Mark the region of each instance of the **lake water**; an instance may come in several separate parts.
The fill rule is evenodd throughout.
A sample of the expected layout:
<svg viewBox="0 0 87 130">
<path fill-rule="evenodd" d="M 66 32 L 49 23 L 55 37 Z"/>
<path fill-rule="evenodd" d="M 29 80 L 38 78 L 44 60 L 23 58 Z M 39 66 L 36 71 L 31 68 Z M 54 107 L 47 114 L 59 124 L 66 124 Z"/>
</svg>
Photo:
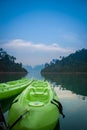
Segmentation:
<svg viewBox="0 0 87 130">
<path fill-rule="evenodd" d="M 43 80 L 43 79 L 47 80 L 51 83 L 52 83 L 57 94 L 61 103 L 62 103 L 63 107 L 63 111 L 65 115 L 65 117 L 63 120 L 62 116 L 60 116 L 59 123 L 57 126 L 56 130 L 87 130 L 87 75 L 67 75 L 69 74 L 63 75 L 56 75 L 58 74 L 53 75 L 49 74 L 44 76 L 41 76 L 40 73 L 36 72 L 34 72 L 26 75 L 25 77 L 37 79 Z M 14 79 L 18 79 L 22 77 L 22 75 L 0 75 L 0 82 L 9 81 Z M 12 97 L 10 100 L 6 100 L 1 102 L 3 110 L 6 119 L 7 121 L 7 114 L 11 103 L 13 99 Z"/>
</svg>

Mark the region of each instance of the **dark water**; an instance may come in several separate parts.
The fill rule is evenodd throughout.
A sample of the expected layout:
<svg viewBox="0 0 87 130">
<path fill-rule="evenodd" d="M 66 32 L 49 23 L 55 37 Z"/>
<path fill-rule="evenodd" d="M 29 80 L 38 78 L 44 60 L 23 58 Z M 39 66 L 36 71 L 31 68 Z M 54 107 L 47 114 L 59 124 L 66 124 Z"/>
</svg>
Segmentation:
<svg viewBox="0 0 87 130">
<path fill-rule="evenodd" d="M 27 75 L 23 73 L 17 73 L 13 74 L 15 73 L 11 74 L 9 73 L 3 74 L 4 73 L 0 74 L 0 83 L 3 82 L 5 82 L 19 79 L 25 76 Z"/>
<path fill-rule="evenodd" d="M 38 73 L 34 72 L 36 73 L 31 73 L 25 76 L 25 77 L 39 79 L 43 80 L 43 79 L 47 80 L 52 83 L 57 94 L 61 103 L 62 103 L 63 107 L 64 113 L 66 117 L 63 120 L 62 116 L 60 116 L 59 123 L 57 125 L 56 130 L 87 130 L 87 75 L 56 75 L 58 74 L 52 75 L 48 75 L 42 76 Z M 12 98 L 1 102 L 3 110 L 6 119 L 7 121 L 7 116 L 9 108 L 11 103 L 14 98 L 14 97 Z M 9 80 L 18 79 L 22 77 L 23 76 L 16 75 L 12 76 L 12 75 L 7 76 L 3 75 L 4 76 L 0 75 L 0 81 L 2 82 Z"/>
</svg>

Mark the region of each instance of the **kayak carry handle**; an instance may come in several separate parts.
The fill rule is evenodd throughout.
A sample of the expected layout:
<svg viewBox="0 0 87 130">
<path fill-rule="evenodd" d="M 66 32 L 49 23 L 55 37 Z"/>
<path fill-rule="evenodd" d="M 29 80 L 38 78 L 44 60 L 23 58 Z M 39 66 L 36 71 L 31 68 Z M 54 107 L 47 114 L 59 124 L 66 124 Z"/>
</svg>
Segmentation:
<svg viewBox="0 0 87 130">
<path fill-rule="evenodd" d="M 60 113 L 63 117 L 64 119 L 65 117 L 65 115 L 63 113 L 63 109 L 62 105 L 58 100 L 54 99 L 50 102 L 55 105 L 56 105 L 56 106 L 58 109 Z"/>
</svg>

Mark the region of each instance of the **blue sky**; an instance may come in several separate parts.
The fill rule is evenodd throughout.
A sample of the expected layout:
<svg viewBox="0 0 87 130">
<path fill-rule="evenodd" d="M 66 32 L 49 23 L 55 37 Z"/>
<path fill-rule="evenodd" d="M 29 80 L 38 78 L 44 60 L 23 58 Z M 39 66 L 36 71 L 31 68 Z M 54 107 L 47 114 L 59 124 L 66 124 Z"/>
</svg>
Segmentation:
<svg viewBox="0 0 87 130">
<path fill-rule="evenodd" d="M 10 54 L 16 57 L 18 62 L 22 62 L 24 64 L 28 64 L 33 66 L 39 64 L 43 64 L 50 61 L 54 58 L 59 58 L 61 54 L 61 56 L 66 56 L 75 51 L 83 48 L 87 48 L 87 1 L 85 0 L 0 0 L 0 46 L 4 49 Z"/>
</svg>

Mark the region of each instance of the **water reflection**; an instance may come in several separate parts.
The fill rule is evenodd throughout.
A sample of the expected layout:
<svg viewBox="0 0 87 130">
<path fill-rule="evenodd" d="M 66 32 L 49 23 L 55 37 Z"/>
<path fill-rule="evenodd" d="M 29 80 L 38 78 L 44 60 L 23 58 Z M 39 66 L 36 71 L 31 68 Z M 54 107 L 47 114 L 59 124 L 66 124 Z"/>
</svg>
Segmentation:
<svg viewBox="0 0 87 130">
<path fill-rule="evenodd" d="M 16 73 L 10 74 L 12 73 L 5 73 L 7 74 L 2 73 L 1 75 L 0 73 L 0 83 L 3 82 L 5 82 L 19 79 L 25 76 L 27 74 L 23 73 Z"/>
<path fill-rule="evenodd" d="M 84 96 L 78 95 L 74 93 L 71 92 L 73 91 L 61 89 L 63 87 L 60 85 L 56 86 L 58 87 L 54 87 L 55 90 L 59 98 L 59 99 L 63 106 L 64 110 L 65 111 L 63 111 L 66 117 L 64 118 L 66 119 L 62 119 L 60 115 L 60 130 L 78 130 L 76 129 L 82 130 L 86 130 L 87 128 L 87 122 L 86 124 L 87 120 L 87 97 L 85 96 L 85 100 L 82 100 L 82 96 L 83 98 Z"/>
<path fill-rule="evenodd" d="M 12 102 L 17 95 L 15 96 L 14 96 L 10 98 L 2 100 L 0 100 L 0 103 L 2 107 L 3 112 L 4 114 L 7 110 L 8 111 L 12 104 Z"/>
<path fill-rule="evenodd" d="M 31 71 L 33 72 L 29 72 L 25 77 L 34 79 L 38 80 L 42 80 L 45 79 L 41 76 L 40 72 L 36 71 Z"/>
<path fill-rule="evenodd" d="M 58 120 L 54 130 L 60 130 L 60 123 L 58 118 Z"/>
<path fill-rule="evenodd" d="M 56 85 L 61 85 L 61 89 L 71 90 L 72 92 L 83 96 L 83 98 L 84 100 L 86 95 L 87 97 L 87 75 L 70 75 L 66 74 L 64 75 L 60 75 L 54 74 L 56 75 L 52 74 L 54 75 L 47 74 L 49 75 L 44 75 L 44 78 L 49 81 L 55 84 Z"/>
</svg>

